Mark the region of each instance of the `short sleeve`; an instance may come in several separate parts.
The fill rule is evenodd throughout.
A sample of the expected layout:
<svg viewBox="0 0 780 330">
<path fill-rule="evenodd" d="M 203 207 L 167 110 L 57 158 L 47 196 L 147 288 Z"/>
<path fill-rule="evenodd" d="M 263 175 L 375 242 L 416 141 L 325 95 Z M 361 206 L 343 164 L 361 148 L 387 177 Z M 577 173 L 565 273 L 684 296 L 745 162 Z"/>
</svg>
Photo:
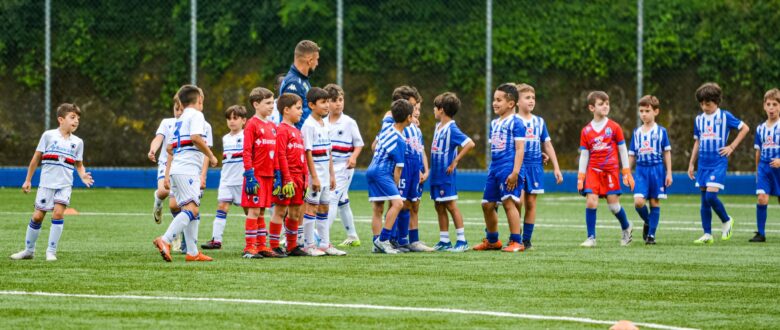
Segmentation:
<svg viewBox="0 0 780 330">
<path fill-rule="evenodd" d="M 729 112 L 725 112 L 726 121 L 727 123 L 727 127 L 731 129 L 740 129 L 744 123 L 739 119 L 734 116 Z"/>
<path fill-rule="evenodd" d="M 356 122 L 353 119 L 349 124 L 353 142 L 353 146 L 356 147 L 360 147 L 364 146 L 364 142 L 361 135 L 358 127 Z"/>
<path fill-rule="evenodd" d="M 75 154 L 75 161 L 83 161 L 84 145 L 83 140 L 80 140 L 77 145 L 76 151 Z"/>
<path fill-rule="evenodd" d="M 540 142 L 546 142 L 551 140 L 547 127 L 545 122 L 542 122 L 542 131 L 540 137 Z"/>
<path fill-rule="evenodd" d="M 614 127 L 615 135 L 616 136 L 615 141 L 617 145 L 621 145 L 625 143 L 625 139 L 622 128 L 616 123 L 614 123 Z"/>
<path fill-rule="evenodd" d="M 697 118 L 694 122 L 694 134 L 693 138 L 696 140 L 698 140 L 700 135 L 699 121 L 697 116 Z"/>
<path fill-rule="evenodd" d="M 754 149 L 759 150 L 761 149 L 762 144 L 761 140 L 761 136 L 757 127 L 754 139 Z"/>
<path fill-rule="evenodd" d="M 212 129 L 210 124 L 204 121 L 205 126 L 204 131 L 204 136 L 205 136 L 208 147 L 212 147 L 214 146 L 214 142 Z"/>
<path fill-rule="evenodd" d="M 39 143 L 36 148 L 36 151 L 39 152 L 43 153 L 46 151 L 46 147 L 48 143 L 48 134 L 46 134 L 46 132 L 43 133 L 39 141 Z"/>
<path fill-rule="evenodd" d="M 638 151 L 636 146 L 637 130 L 641 128 L 636 128 L 638 129 L 635 129 L 631 140 L 629 144 L 628 150 L 628 154 L 631 155 L 635 155 Z"/>
<path fill-rule="evenodd" d="M 453 123 L 450 128 L 450 140 L 451 146 L 459 146 L 464 147 L 471 139 L 460 130 L 457 124 Z"/>
<path fill-rule="evenodd" d="M 403 167 L 405 162 L 405 154 L 406 144 L 402 138 L 396 139 L 396 146 L 390 154 L 394 162 L 396 167 Z"/>
<path fill-rule="evenodd" d="M 166 120 L 163 120 L 158 127 L 157 132 L 156 130 L 156 135 L 162 135 L 165 137 L 167 137 L 167 129 L 165 123 L 166 125 Z"/>
<path fill-rule="evenodd" d="M 191 116 L 190 121 L 190 135 L 202 135 L 205 139 L 205 134 L 207 133 L 206 128 L 206 124 L 204 116 L 201 112 L 195 112 L 193 116 Z"/>
<path fill-rule="evenodd" d="M 669 151 L 672 149 L 670 141 L 668 136 L 668 132 L 666 129 L 662 129 L 662 146 L 664 151 Z"/>
<path fill-rule="evenodd" d="M 514 122 L 512 126 L 512 134 L 513 140 L 518 141 L 525 141 L 525 127 L 522 122 L 519 118 L 515 116 L 514 118 Z"/>
<path fill-rule="evenodd" d="M 581 131 L 580 142 L 580 150 L 589 150 L 589 147 L 587 142 L 586 129 L 583 128 Z"/>
<path fill-rule="evenodd" d="M 308 151 L 313 149 L 313 142 L 315 139 L 315 133 L 316 135 L 315 129 L 313 126 L 304 124 L 302 128 L 302 132 L 304 143 L 304 148 Z"/>
</svg>

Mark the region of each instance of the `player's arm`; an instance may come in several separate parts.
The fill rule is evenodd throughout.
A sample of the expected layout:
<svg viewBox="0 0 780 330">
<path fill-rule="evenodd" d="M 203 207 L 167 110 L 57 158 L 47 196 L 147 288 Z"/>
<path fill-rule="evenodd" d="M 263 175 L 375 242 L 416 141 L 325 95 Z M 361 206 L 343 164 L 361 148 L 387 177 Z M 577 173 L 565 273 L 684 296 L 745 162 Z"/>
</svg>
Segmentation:
<svg viewBox="0 0 780 330">
<path fill-rule="evenodd" d="M 352 155 L 348 161 L 347 166 L 348 169 L 352 169 L 356 167 L 357 160 L 363 148 L 363 146 L 358 146 L 360 147 L 354 147 L 354 150 Z"/>
<path fill-rule="evenodd" d="M 553 170 L 557 185 L 563 182 L 562 172 L 561 173 L 556 153 L 551 141 L 547 139 L 543 145 L 544 154 L 548 156 L 553 165 Z"/>
<path fill-rule="evenodd" d="M 170 189 L 170 171 L 174 156 L 173 151 L 173 144 L 169 144 L 165 149 L 168 155 L 168 159 L 167 159 L 165 171 L 163 184 L 165 189 Z"/>
<path fill-rule="evenodd" d="M 515 155 L 514 159 L 513 170 L 507 178 L 505 182 L 507 186 L 508 190 L 513 190 L 517 185 L 518 176 L 522 166 L 524 156 L 525 146 L 525 139 L 515 139 Z"/>
<path fill-rule="evenodd" d="M 451 164 L 450 164 L 446 170 L 446 172 L 448 175 L 452 174 L 457 167 L 460 160 L 470 151 L 475 147 L 475 143 L 470 139 L 468 139 L 464 145 L 462 147 Z"/>
<path fill-rule="evenodd" d="M 31 181 L 34 174 L 41 160 L 42 156 L 42 152 L 36 150 L 28 166 L 27 174 L 24 182 L 22 186 L 22 191 L 25 193 L 29 193 L 31 190 Z"/>
<path fill-rule="evenodd" d="M 403 168 L 403 166 L 396 166 L 394 170 L 393 178 L 396 186 L 398 186 L 400 183 L 401 176 Z"/>
<path fill-rule="evenodd" d="M 321 184 L 317 175 L 313 158 L 311 150 L 306 150 L 305 155 L 308 169 L 311 180 L 311 185 L 313 190 L 319 191 L 321 187 Z"/>
<path fill-rule="evenodd" d="M 289 139 L 289 135 L 285 133 L 277 134 L 276 152 L 277 156 L 275 157 L 277 160 L 278 168 L 281 172 L 282 176 L 282 180 L 284 184 L 292 181 L 291 174 L 289 168 L 287 153 L 287 146 Z"/>
<path fill-rule="evenodd" d="M 427 179 L 428 178 L 430 173 L 429 170 L 429 164 L 427 154 L 425 150 L 423 150 L 422 153 L 423 170 L 424 170 L 420 177 L 420 183 L 424 183 Z"/>
<path fill-rule="evenodd" d="M 87 187 L 91 187 L 94 182 L 94 180 L 92 177 L 90 172 L 87 172 L 83 164 L 83 161 L 76 161 L 74 165 L 79 176 L 82 181 Z"/>
<path fill-rule="evenodd" d="M 633 191 L 635 184 L 633 177 L 631 173 L 631 167 L 628 154 L 627 148 L 624 140 L 623 143 L 618 145 L 618 149 L 621 163 L 624 166 L 622 167 L 623 181 L 624 185 L 628 187 Z"/>
<path fill-rule="evenodd" d="M 200 189 L 202 190 L 206 188 L 207 170 L 208 172 L 209 163 L 209 159 L 208 159 L 204 157 L 204 160 L 200 175 L 200 182 L 201 180 Z"/>
<path fill-rule="evenodd" d="M 350 158 L 347 163 L 347 168 L 352 169 L 356 167 L 357 161 L 360 154 L 364 146 L 364 142 L 361 135 L 358 127 L 357 126 L 356 122 L 352 121 L 352 139 L 354 150 Z"/>
<path fill-rule="evenodd" d="M 737 136 L 732 143 L 720 149 L 719 152 L 721 156 L 728 157 L 732 154 L 746 136 L 749 131 L 749 126 L 741 122 L 741 127 L 739 128 L 739 132 Z"/>
<path fill-rule="evenodd" d="M 331 191 L 334 191 L 336 187 L 335 174 L 335 172 L 333 163 L 332 152 L 329 156 L 329 162 L 328 160 L 329 166 L 330 188 Z"/>
<path fill-rule="evenodd" d="M 580 151 L 580 155 L 578 167 L 578 173 L 577 188 L 579 192 L 582 192 L 584 188 L 584 182 L 586 175 L 588 165 L 589 161 L 589 150 L 585 148 L 581 147 Z"/>
<path fill-rule="evenodd" d="M 697 139 L 695 139 L 692 149 L 691 154 L 688 170 L 688 175 L 691 180 L 695 180 L 695 164 L 698 156 L 699 150 L 699 145 L 700 141 Z"/>
<path fill-rule="evenodd" d="M 671 186 L 673 182 L 672 173 L 672 167 L 671 150 L 665 150 L 664 153 L 664 164 L 666 168 L 666 173 L 665 184 L 667 187 Z"/>
<path fill-rule="evenodd" d="M 156 162 L 155 153 L 156 155 L 157 150 L 159 150 L 162 144 L 164 139 L 164 135 L 160 134 L 157 134 L 153 140 L 151 141 L 149 151 L 147 155 L 149 160 L 153 162 Z"/>
<path fill-rule="evenodd" d="M 191 139 L 193 143 L 197 148 L 200 151 L 205 154 L 211 166 L 214 167 L 217 165 L 217 159 L 209 148 L 207 143 L 203 136 L 199 134 L 192 134 Z"/>
</svg>

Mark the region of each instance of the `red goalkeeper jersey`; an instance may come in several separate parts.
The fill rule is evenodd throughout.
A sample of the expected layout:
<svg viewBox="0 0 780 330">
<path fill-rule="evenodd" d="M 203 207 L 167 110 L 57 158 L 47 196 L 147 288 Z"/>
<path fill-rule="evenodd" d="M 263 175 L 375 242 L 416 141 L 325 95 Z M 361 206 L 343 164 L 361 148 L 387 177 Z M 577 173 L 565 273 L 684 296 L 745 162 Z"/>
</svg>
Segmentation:
<svg viewBox="0 0 780 330">
<path fill-rule="evenodd" d="M 244 131 L 243 158 L 245 171 L 253 167 L 256 177 L 273 177 L 276 166 L 276 125 L 269 120 L 264 121 L 254 116 L 247 121 Z"/>
<path fill-rule="evenodd" d="M 277 135 L 277 148 L 278 164 L 282 174 L 284 182 L 289 182 L 291 175 L 307 175 L 308 171 L 305 157 L 305 153 L 303 137 L 301 131 L 293 126 L 283 122 L 278 126 Z"/>
<path fill-rule="evenodd" d="M 580 141 L 580 150 L 589 150 L 589 159 L 588 168 L 594 168 L 606 171 L 616 171 L 620 169 L 619 162 L 619 155 L 618 146 L 625 143 L 623 132 L 619 124 L 611 120 L 607 119 L 607 123 L 602 127 L 600 131 L 597 131 L 592 122 L 587 125 L 582 129 Z"/>
</svg>

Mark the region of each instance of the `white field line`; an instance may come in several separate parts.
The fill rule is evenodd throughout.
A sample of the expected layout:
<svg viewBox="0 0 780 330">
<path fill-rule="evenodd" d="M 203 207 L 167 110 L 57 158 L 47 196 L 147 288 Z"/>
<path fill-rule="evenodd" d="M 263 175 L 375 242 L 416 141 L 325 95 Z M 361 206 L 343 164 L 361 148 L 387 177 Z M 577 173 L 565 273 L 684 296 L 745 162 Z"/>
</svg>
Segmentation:
<svg viewBox="0 0 780 330">
<path fill-rule="evenodd" d="M 226 298 L 208 298 L 186 297 L 120 295 L 71 294 L 61 293 L 15 291 L 0 291 L 0 295 L 15 296 L 35 296 L 69 298 L 100 299 L 133 300 L 149 300 L 158 301 L 162 300 L 175 301 L 208 302 L 233 303 L 247 304 L 299 306 L 350 309 L 380 310 L 406 312 L 419 312 L 453 314 L 487 316 L 522 319 L 558 321 L 606 325 L 614 325 L 617 321 L 596 320 L 588 318 L 526 314 L 516 313 L 457 309 L 390 306 L 359 304 L 347 304 L 270 300 Z M 674 329 L 687 330 L 692 329 L 652 323 L 645 323 L 637 322 L 637 326 L 656 329 Z"/>
<path fill-rule="evenodd" d="M 553 218 L 537 218 L 537 227 L 548 228 L 556 228 L 581 229 L 585 228 L 583 219 L 563 218 L 551 219 Z M 80 212 L 78 216 L 97 217 L 115 216 L 126 217 L 151 217 L 151 213 L 110 212 Z M 661 220 L 661 224 L 664 230 L 698 232 L 702 230 L 700 227 L 674 227 L 666 226 L 666 224 L 693 224 L 698 223 L 694 220 L 688 221 Z M 482 218 L 472 217 L 464 217 L 464 224 L 471 226 L 484 226 L 484 222 Z M 747 232 L 752 233 L 754 231 L 752 221 L 748 228 L 744 228 L 742 223 L 739 221 L 734 232 Z M 354 217 L 355 222 L 364 223 L 371 223 L 371 217 L 361 216 Z M 25 215 L 29 216 L 31 212 L 4 212 L 0 211 L 0 215 Z M 719 221 L 716 216 L 713 220 L 712 231 L 720 231 Z M 421 224 L 438 224 L 436 220 L 423 218 L 418 222 Z M 620 229 L 619 225 L 603 225 L 597 225 L 597 228 L 614 229 Z M 208 219 L 215 216 L 215 214 L 205 213 L 201 213 L 202 219 Z M 234 213 L 227 216 L 231 218 L 244 218 L 243 215 Z M 780 229 L 766 229 L 766 233 L 780 233 Z M 766 227 L 780 226 L 780 223 L 767 222 Z M 635 229 L 639 228 L 637 222 L 642 220 L 636 219 L 632 221 L 635 225 Z M 612 223 L 617 220 L 605 219 L 601 222 L 608 222 Z M 565 224 L 567 223 L 579 223 L 577 224 Z"/>
</svg>

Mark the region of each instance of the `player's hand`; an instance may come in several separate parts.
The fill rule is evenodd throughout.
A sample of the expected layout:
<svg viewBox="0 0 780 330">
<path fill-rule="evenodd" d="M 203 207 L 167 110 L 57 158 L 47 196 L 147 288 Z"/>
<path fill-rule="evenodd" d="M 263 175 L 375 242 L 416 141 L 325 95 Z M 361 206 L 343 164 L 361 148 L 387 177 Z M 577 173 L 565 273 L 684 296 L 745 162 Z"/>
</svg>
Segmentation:
<svg viewBox="0 0 780 330">
<path fill-rule="evenodd" d="M 547 165 L 550 159 L 550 158 L 546 153 L 542 153 L 542 155 L 543 165 Z"/>
<path fill-rule="evenodd" d="M 170 180 L 169 176 L 165 176 L 163 181 L 163 185 L 166 190 L 170 190 L 170 185 L 171 187 Z"/>
<path fill-rule="evenodd" d="M 429 172 L 420 172 L 420 179 L 419 183 L 422 184 L 426 181 L 429 176 Z"/>
<path fill-rule="evenodd" d="M 585 173 L 578 173 L 577 185 L 577 189 L 579 193 L 582 193 L 584 189 Z"/>
<path fill-rule="evenodd" d="M 450 166 L 446 169 L 446 174 L 451 175 L 457 167 L 458 163 L 457 161 L 453 160 L 453 161 Z"/>
<path fill-rule="evenodd" d="M 281 193 L 283 194 L 285 198 L 291 198 L 295 195 L 295 191 L 294 184 L 291 182 L 286 183 L 281 189 Z"/>
<path fill-rule="evenodd" d="M 774 158 L 770 163 L 770 167 L 775 168 L 780 168 L 780 158 Z"/>
<path fill-rule="evenodd" d="M 687 172 L 689 177 L 691 180 L 695 180 L 695 171 L 694 164 L 689 164 L 689 167 Z"/>
<path fill-rule="evenodd" d="M 724 147 L 719 149 L 719 154 L 724 157 L 728 157 L 734 152 L 734 148 L 732 146 L 728 145 Z"/>
<path fill-rule="evenodd" d="M 210 166 L 212 167 L 216 167 L 218 163 L 218 162 L 217 158 L 213 155 L 212 154 L 209 158 Z"/>
<path fill-rule="evenodd" d="M 92 186 L 94 184 L 94 180 L 92 176 L 91 177 L 91 172 L 86 172 L 82 175 L 80 175 L 80 177 L 82 181 L 88 188 Z"/>
<path fill-rule="evenodd" d="M 309 188 L 314 191 L 319 192 L 321 189 L 321 184 L 318 178 L 312 178 L 310 184 Z"/>
<path fill-rule="evenodd" d="M 563 182 L 563 178 L 562 174 L 560 170 L 555 170 L 554 172 L 554 176 L 556 180 L 556 184 L 560 184 Z"/>
<path fill-rule="evenodd" d="M 673 181 L 671 173 L 668 173 L 665 180 L 665 185 L 666 187 L 670 187 L 672 185 Z"/>
<path fill-rule="evenodd" d="M 625 168 L 622 170 L 623 178 L 623 184 L 628 187 L 633 191 L 635 186 L 635 182 L 633 177 L 629 168 Z"/>
<path fill-rule="evenodd" d="M 200 184 L 200 189 L 203 190 L 206 188 L 206 177 L 201 177 Z"/>
<path fill-rule="evenodd" d="M 282 184 L 282 175 L 280 170 L 275 170 L 274 173 L 273 191 L 272 194 L 276 196 L 279 196 L 281 192 Z"/>
<path fill-rule="evenodd" d="M 254 169 L 249 169 L 244 172 L 244 184 L 245 182 L 244 188 L 246 195 L 256 195 L 259 189 L 259 184 L 256 179 L 254 175 Z"/>
<path fill-rule="evenodd" d="M 335 191 L 336 187 L 336 184 L 335 177 L 331 176 L 330 179 L 330 186 L 329 190 L 331 191 Z"/>
<path fill-rule="evenodd" d="M 25 181 L 22 186 L 22 189 L 23 193 L 27 194 L 28 193 L 31 191 L 31 182 L 29 181 Z"/>
<path fill-rule="evenodd" d="M 518 177 L 518 173 L 511 173 L 510 174 L 505 181 L 505 184 L 507 188 L 507 190 L 514 190 L 517 186 Z"/>
<path fill-rule="evenodd" d="M 352 156 L 348 159 L 347 164 L 347 169 L 352 169 L 356 167 L 356 160 L 354 156 Z"/>
<path fill-rule="evenodd" d="M 155 151 L 154 150 L 150 150 L 147 155 L 148 159 L 152 162 L 156 162 L 155 153 Z"/>
</svg>

